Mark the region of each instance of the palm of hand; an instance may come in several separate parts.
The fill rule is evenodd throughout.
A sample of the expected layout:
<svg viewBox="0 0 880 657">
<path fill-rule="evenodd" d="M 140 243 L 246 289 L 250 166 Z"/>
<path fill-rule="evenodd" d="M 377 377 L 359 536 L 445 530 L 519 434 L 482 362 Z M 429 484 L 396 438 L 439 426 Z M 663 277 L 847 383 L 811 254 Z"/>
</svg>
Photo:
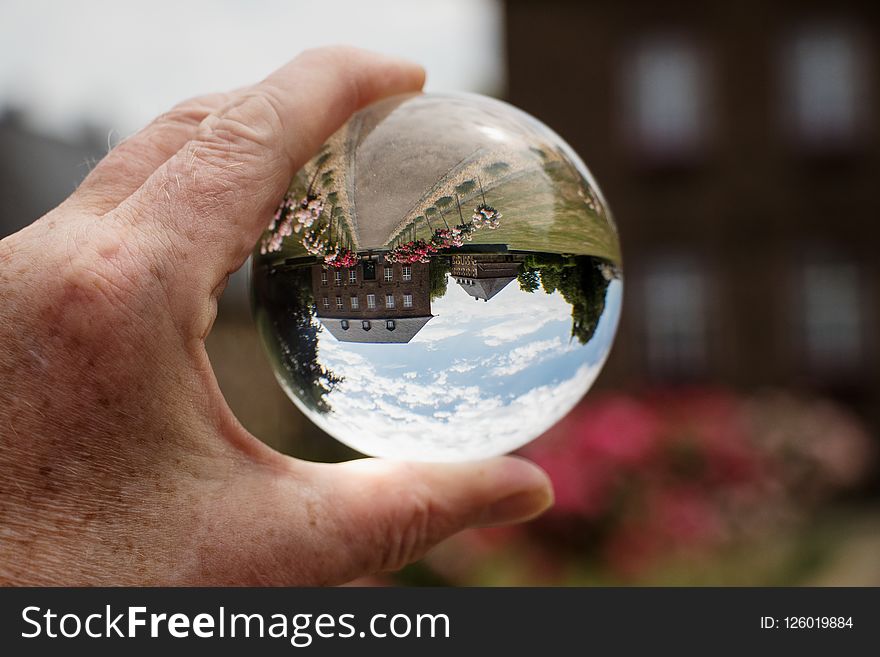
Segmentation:
<svg viewBox="0 0 880 657">
<path fill-rule="evenodd" d="M 353 110 L 385 95 L 419 88 L 423 75 L 416 67 L 357 51 L 338 49 L 307 53 L 254 87 L 230 94 L 205 97 L 183 104 L 113 150 L 65 203 L 22 231 L 0 242 L 0 555 L 0 582 L 39 584 L 326 584 L 405 565 L 443 538 L 469 525 L 518 521 L 536 515 L 551 502 L 547 479 L 535 466 L 511 457 L 458 465 L 405 464 L 370 460 L 334 465 L 306 463 L 277 454 L 249 434 L 235 419 L 220 393 L 204 347 L 225 279 L 243 262 L 295 170 Z"/>
</svg>

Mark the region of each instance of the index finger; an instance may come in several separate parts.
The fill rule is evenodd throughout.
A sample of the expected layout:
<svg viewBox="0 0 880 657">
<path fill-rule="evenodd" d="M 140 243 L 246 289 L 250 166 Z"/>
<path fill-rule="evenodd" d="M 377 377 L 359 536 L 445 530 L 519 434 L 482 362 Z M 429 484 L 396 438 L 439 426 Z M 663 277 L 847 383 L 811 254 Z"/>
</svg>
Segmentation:
<svg viewBox="0 0 880 657">
<path fill-rule="evenodd" d="M 187 276 L 186 288 L 196 294 L 211 293 L 227 274 L 241 266 L 271 217 L 295 173 L 354 111 L 386 96 L 419 90 L 424 82 L 424 70 L 410 62 L 357 49 L 336 47 L 307 51 L 218 110 L 209 114 L 201 123 L 194 138 L 154 172 L 142 186 L 112 212 L 119 220 L 137 225 L 157 237 L 156 248 L 168 250 L 165 255 L 178 261 L 171 269 Z"/>
</svg>

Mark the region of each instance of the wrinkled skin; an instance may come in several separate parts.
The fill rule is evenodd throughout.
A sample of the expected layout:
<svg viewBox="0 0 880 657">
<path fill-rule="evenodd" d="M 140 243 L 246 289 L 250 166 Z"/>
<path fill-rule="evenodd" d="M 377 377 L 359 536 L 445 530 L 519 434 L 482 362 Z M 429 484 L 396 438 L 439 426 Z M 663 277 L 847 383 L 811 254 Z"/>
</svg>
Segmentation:
<svg viewBox="0 0 880 657">
<path fill-rule="evenodd" d="M 360 51 L 338 48 L 306 52 L 259 84 L 243 90 L 186 101 L 110 151 L 69 199 L 27 228 L 0 242 L 0 583 L 17 584 L 331 584 L 405 565 L 446 537 L 468 526 L 516 522 L 536 516 L 552 502 L 552 492 L 545 474 L 525 460 L 507 457 L 465 464 L 406 464 L 371 459 L 336 465 L 307 463 L 283 456 L 258 441 L 237 422 L 220 393 L 204 346 L 226 278 L 243 263 L 294 173 L 353 111 L 384 96 L 420 89 L 424 73 L 414 65 Z"/>
</svg>

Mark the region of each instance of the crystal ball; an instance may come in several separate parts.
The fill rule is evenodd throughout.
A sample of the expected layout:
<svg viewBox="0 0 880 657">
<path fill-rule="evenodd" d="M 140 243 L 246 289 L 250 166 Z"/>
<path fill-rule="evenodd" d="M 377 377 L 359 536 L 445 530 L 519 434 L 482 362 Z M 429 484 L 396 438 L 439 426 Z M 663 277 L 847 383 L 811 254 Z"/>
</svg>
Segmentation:
<svg viewBox="0 0 880 657">
<path fill-rule="evenodd" d="M 254 318 L 278 382 L 302 412 L 330 435 L 366 455 L 422 461 L 457 461 L 501 455 L 532 441 L 572 409 L 595 381 L 612 345 L 621 308 L 622 266 L 617 228 L 595 181 L 577 154 L 543 123 L 508 104 L 480 95 L 427 93 L 396 96 L 371 105 L 353 116 L 295 176 L 253 254 L 251 276 Z"/>
</svg>

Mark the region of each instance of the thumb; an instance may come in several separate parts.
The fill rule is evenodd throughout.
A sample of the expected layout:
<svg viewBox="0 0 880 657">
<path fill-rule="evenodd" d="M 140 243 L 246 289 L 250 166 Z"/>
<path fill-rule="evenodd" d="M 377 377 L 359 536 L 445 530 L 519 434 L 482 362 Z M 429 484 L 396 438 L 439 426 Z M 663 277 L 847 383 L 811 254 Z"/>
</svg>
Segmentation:
<svg viewBox="0 0 880 657">
<path fill-rule="evenodd" d="M 546 473 L 533 463 L 517 457 L 502 457 L 474 462 L 429 464 L 366 459 L 331 466 L 334 504 L 337 520 L 352 530 L 358 539 L 350 543 L 345 559 L 349 561 L 353 571 L 362 570 L 373 572 L 396 570 L 419 558 L 432 546 L 459 531 L 469 527 L 507 524 L 531 520 L 551 506 L 553 499 L 552 486 Z"/>
</svg>

